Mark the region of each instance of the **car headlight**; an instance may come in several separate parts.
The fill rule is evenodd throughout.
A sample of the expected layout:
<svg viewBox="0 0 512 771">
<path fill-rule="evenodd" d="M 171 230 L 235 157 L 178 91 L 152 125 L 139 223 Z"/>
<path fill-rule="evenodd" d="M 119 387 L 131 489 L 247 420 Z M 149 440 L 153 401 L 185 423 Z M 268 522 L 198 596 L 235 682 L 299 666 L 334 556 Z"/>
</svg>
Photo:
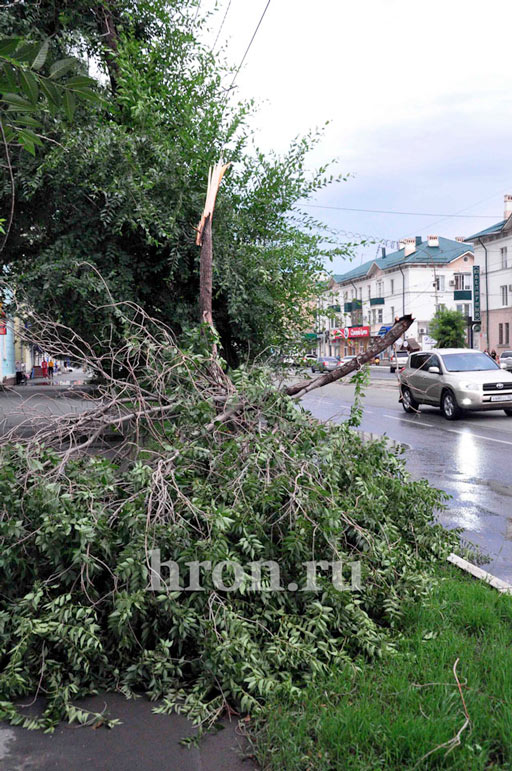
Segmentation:
<svg viewBox="0 0 512 771">
<path fill-rule="evenodd" d="M 479 391 L 481 388 L 480 384 L 476 383 L 462 383 L 461 386 L 462 389 L 472 391 Z"/>
</svg>

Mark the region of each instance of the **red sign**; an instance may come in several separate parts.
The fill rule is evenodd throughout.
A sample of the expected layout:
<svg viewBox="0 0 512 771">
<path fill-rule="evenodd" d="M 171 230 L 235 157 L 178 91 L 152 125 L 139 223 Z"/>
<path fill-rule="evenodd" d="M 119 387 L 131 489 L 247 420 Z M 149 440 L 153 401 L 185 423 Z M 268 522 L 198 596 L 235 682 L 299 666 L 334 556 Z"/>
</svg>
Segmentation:
<svg viewBox="0 0 512 771">
<path fill-rule="evenodd" d="M 336 329 L 331 330 L 331 339 L 343 339 L 366 338 L 370 337 L 370 326 L 362 326 L 360 327 L 348 327 Z"/>
<path fill-rule="evenodd" d="M 349 338 L 365 338 L 370 337 L 370 326 L 362 326 L 360 327 L 350 327 L 348 331 L 349 331 Z"/>
</svg>

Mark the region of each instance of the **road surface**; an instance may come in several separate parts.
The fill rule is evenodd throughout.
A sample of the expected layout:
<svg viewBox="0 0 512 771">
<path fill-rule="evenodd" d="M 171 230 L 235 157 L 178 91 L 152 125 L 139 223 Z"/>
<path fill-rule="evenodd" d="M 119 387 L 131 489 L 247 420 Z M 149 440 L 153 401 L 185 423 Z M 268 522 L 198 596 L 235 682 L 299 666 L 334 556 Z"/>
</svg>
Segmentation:
<svg viewBox="0 0 512 771">
<path fill-rule="evenodd" d="M 419 415 L 406 414 L 399 403 L 396 376 L 372 366 L 371 383 L 365 397 L 361 430 L 387 435 L 394 440 L 407 444 L 406 459 L 408 470 L 417 478 L 426 478 L 431 484 L 448 492 L 452 497 L 448 510 L 439 514 L 440 521 L 447 527 L 461 527 L 465 538 L 478 546 L 490 558 L 484 568 L 512 584 L 512 418 L 506 417 L 503 411 L 472 414 L 458 421 L 449 422 L 434 408 L 422 406 Z M 348 416 L 353 399 L 353 386 L 337 382 L 304 396 L 303 404 L 317 417 L 323 420 L 344 421 Z"/>
</svg>

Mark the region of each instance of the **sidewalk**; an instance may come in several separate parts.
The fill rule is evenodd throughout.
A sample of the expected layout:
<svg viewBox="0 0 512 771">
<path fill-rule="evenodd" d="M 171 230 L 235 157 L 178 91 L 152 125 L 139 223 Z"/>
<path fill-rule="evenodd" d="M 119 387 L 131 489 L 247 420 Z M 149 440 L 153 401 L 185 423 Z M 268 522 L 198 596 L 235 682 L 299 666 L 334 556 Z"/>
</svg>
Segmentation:
<svg viewBox="0 0 512 771">
<path fill-rule="evenodd" d="M 27 396 L 37 393 L 43 393 L 54 396 L 65 394 L 69 396 L 75 393 L 94 393 L 95 386 L 90 384 L 90 377 L 80 370 L 77 370 L 70 373 L 60 373 L 54 376 L 53 380 L 46 378 L 39 377 L 27 379 L 26 384 L 0 387 L 0 391 L 12 393 L 18 393 Z"/>
<path fill-rule="evenodd" d="M 40 771 L 81 771 L 86 768 L 95 771 L 161 771 L 168 769 L 183 771 L 250 771 L 256 767 L 252 759 L 243 760 L 242 755 L 247 749 L 247 742 L 238 733 L 236 720 L 221 723 L 224 729 L 203 738 L 197 747 L 184 747 L 179 743 L 184 737 L 193 735 L 195 730 L 189 721 L 181 715 L 161 715 L 151 712 L 155 704 L 143 698 L 128 700 L 118 693 L 84 699 L 79 706 L 100 712 L 108 705 L 109 717 L 121 719 L 122 724 L 110 729 L 98 727 L 63 724 L 52 734 L 29 730 L 0 723 L 0 768 L 4 771 L 26 771 L 31 768 Z"/>
</svg>

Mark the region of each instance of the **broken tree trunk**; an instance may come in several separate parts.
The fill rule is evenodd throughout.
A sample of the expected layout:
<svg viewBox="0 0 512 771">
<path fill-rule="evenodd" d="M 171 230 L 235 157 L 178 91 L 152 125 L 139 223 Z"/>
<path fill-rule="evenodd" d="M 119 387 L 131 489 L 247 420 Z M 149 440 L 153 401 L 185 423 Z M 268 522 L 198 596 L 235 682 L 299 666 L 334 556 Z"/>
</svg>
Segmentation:
<svg viewBox="0 0 512 771">
<path fill-rule="evenodd" d="M 369 362 L 377 355 L 390 346 L 406 332 L 415 319 L 410 315 L 405 315 L 398 320 L 394 325 L 391 330 L 365 352 L 349 362 L 333 371 L 325 373 L 311 380 L 305 380 L 288 386 L 284 389 L 287 395 L 294 396 L 298 398 L 315 389 L 336 381 L 342 378 L 351 372 L 361 368 L 361 366 Z"/>
</svg>

